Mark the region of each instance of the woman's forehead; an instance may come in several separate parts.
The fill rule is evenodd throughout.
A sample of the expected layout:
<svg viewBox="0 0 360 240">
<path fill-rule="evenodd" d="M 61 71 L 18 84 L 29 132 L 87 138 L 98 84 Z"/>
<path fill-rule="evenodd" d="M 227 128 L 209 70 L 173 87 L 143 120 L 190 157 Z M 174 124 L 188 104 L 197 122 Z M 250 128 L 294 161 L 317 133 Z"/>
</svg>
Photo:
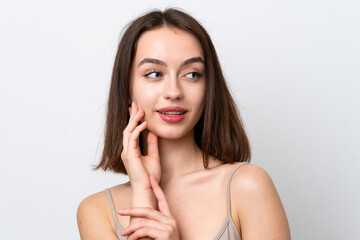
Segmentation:
<svg viewBox="0 0 360 240">
<path fill-rule="evenodd" d="M 165 62 L 170 62 L 181 61 L 195 57 L 200 57 L 204 58 L 202 47 L 200 43 L 196 37 L 189 33 L 185 31 L 176 28 L 162 27 L 152 30 L 148 31 L 142 34 L 138 40 L 134 62 L 137 64 L 145 58 L 150 58 L 159 59 Z"/>
</svg>

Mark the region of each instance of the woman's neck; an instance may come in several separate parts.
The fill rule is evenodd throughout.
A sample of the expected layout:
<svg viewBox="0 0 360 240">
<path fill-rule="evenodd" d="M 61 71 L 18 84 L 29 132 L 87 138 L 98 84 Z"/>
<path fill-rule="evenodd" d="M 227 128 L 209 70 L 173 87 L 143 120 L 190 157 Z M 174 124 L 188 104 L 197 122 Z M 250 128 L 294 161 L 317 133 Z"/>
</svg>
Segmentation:
<svg viewBox="0 0 360 240">
<path fill-rule="evenodd" d="M 195 133 L 191 132 L 183 137 L 179 139 L 173 140 L 166 139 L 158 137 L 159 154 L 160 158 L 161 168 L 161 182 L 165 182 L 174 177 L 193 172 L 204 169 L 203 162 L 203 157 L 201 149 L 197 145 L 194 138 L 194 134 Z M 144 134 L 143 139 L 146 139 L 146 134 Z"/>
</svg>

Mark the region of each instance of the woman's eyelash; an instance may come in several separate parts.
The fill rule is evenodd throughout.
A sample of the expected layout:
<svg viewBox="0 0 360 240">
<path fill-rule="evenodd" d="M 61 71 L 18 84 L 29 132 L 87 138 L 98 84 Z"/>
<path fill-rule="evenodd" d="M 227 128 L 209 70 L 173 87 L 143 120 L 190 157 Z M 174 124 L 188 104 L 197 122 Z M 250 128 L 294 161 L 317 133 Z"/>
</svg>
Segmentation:
<svg viewBox="0 0 360 240">
<path fill-rule="evenodd" d="M 144 76 L 150 78 L 157 78 L 162 76 L 162 73 L 158 71 L 154 70 L 151 70 L 147 72 Z M 153 74 L 153 76 L 150 75 Z M 157 76 L 154 76 L 155 75 Z"/>
<path fill-rule="evenodd" d="M 192 72 L 188 72 L 188 73 L 184 75 L 187 76 L 189 74 L 195 74 L 194 80 L 195 79 L 197 79 L 201 77 L 202 75 L 200 72 L 196 71 L 190 71 Z"/>
</svg>

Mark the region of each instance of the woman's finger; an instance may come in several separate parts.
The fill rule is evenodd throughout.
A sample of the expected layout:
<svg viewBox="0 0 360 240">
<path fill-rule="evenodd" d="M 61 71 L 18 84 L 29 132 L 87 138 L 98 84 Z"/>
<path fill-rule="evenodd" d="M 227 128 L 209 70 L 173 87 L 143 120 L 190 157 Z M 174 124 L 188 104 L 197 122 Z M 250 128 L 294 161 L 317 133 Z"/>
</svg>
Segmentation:
<svg viewBox="0 0 360 240">
<path fill-rule="evenodd" d="M 150 228 L 158 229 L 164 231 L 168 230 L 168 226 L 167 225 L 156 221 L 143 218 L 143 219 L 137 221 L 125 228 L 121 231 L 121 235 L 124 236 L 128 235 L 140 229 L 145 227 Z"/>
<path fill-rule="evenodd" d="M 138 114 L 144 114 L 144 111 L 138 110 L 137 111 L 136 103 L 133 103 L 133 105 L 131 105 L 136 107 L 129 107 L 129 114 L 130 116 L 129 121 L 125 129 L 124 128 L 124 132 L 131 132 L 134 127 L 138 124 L 143 116 L 144 115 L 139 116 Z M 135 120 L 133 119 L 136 118 Z"/>
<path fill-rule="evenodd" d="M 143 116 L 144 116 L 144 111 L 142 110 L 140 110 L 135 113 L 137 114 L 131 113 L 134 114 L 131 119 L 130 119 L 128 124 L 126 128 L 124 129 L 131 133 L 135 128 L 138 124 Z"/>
<path fill-rule="evenodd" d="M 148 147 L 148 156 L 155 157 L 157 159 L 159 159 L 158 145 L 157 136 L 151 132 L 149 131 L 147 139 Z"/>
<path fill-rule="evenodd" d="M 173 236 L 171 236 L 175 234 L 171 231 L 173 230 L 165 231 L 154 228 L 152 228 L 144 227 L 132 233 L 127 239 L 130 240 L 136 240 L 145 237 L 149 237 L 152 239 L 178 239 L 178 237 Z"/>
<path fill-rule="evenodd" d="M 136 102 L 133 101 L 131 105 L 131 111 L 130 115 L 133 116 L 138 112 L 138 107 L 136 103 Z"/>
<path fill-rule="evenodd" d="M 128 141 L 128 149 L 137 149 L 139 146 L 138 142 L 140 134 L 147 126 L 147 122 L 143 122 L 134 129 L 131 134 Z"/>
<path fill-rule="evenodd" d="M 134 130 L 138 125 L 139 121 L 140 121 L 144 114 L 143 110 L 139 110 L 132 118 L 129 122 L 125 129 L 124 128 L 123 135 L 123 144 L 125 149 L 127 148 L 127 144 L 129 140 L 130 135 L 131 135 Z"/>
<path fill-rule="evenodd" d="M 135 208 L 130 208 L 120 209 L 118 212 L 120 215 L 125 216 L 139 217 L 146 218 L 152 220 L 153 220 L 167 224 L 170 224 L 170 221 L 169 221 L 167 216 L 164 215 L 158 211 L 151 208 L 143 207 L 133 207 Z"/>
<path fill-rule="evenodd" d="M 137 115 L 140 111 L 140 109 L 138 109 L 137 104 L 134 102 L 133 101 L 130 108 L 129 106 L 129 114 L 130 116 L 128 124 L 125 130 L 128 130 L 130 132 L 133 130 L 130 128 L 134 128 L 134 125 L 136 126 L 140 120 L 143 116 L 140 117 L 140 119 L 136 119 L 135 122 L 135 124 L 133 122 L 135 117 L 139 118 L 139 116 Z M 143 111 L 142 112 L 143 114 Z"/>
<path fill-rule="evenodd" d="M 171 214 L 171 213 L 166 197 L 162 190 L 157 181 L 153 175 L 151 175 L 150 178 L 150 183 L 153 190 L 154 194 L 158 201 L 158 206 L 161 213 L 169 217 L 173 216 Z"/>
</svg>

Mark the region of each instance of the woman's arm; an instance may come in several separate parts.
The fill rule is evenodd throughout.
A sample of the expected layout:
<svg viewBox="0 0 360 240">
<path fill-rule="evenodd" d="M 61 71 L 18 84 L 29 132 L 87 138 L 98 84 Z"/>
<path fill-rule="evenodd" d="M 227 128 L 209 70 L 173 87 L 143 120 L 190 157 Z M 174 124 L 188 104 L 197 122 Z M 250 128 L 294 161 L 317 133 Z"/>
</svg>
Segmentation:
<svg viewBox="0 0 360 240">
<path fill-rule="evenodd" d="M 265 239 L 270 240 L 290 240 L 291 238 L 287 217 L 279 196 L 271 179 L 267 173 L 261 168 L 251 164 L 245 164 L 236 171 L 231 184 L 231 188 L 232 216 L 236 215 L 235 222 L 240 229 L 243 240 L 261 240 Z"/>
<path fill-rule="evenodd" d="M 123 149 L 121 156 L 130 180 L 132 191 L 132 207 L 148 207 L 154 209 L 156 208 L 156 199 L 153 193 L 149 179 L 150 175 L 154 175 L 158 179 L 160 179 L 161 171 L 158 149 L 157 137 L 153 133 L 149 132 L 147 138 L 147 155 L 142 155 L 139 145 L 139 141 L 140 133 L 146 129 L 147 123 L 145 122 L 139 123 L 144 116 L 144 111 L 138 108 L 139 107 L 134 101 L 129 109 L 130 117 L 129 122 L 123 133 Z M 135 217 L 131 217 L 130 224 L 139 220 Z"/>
</svg>

